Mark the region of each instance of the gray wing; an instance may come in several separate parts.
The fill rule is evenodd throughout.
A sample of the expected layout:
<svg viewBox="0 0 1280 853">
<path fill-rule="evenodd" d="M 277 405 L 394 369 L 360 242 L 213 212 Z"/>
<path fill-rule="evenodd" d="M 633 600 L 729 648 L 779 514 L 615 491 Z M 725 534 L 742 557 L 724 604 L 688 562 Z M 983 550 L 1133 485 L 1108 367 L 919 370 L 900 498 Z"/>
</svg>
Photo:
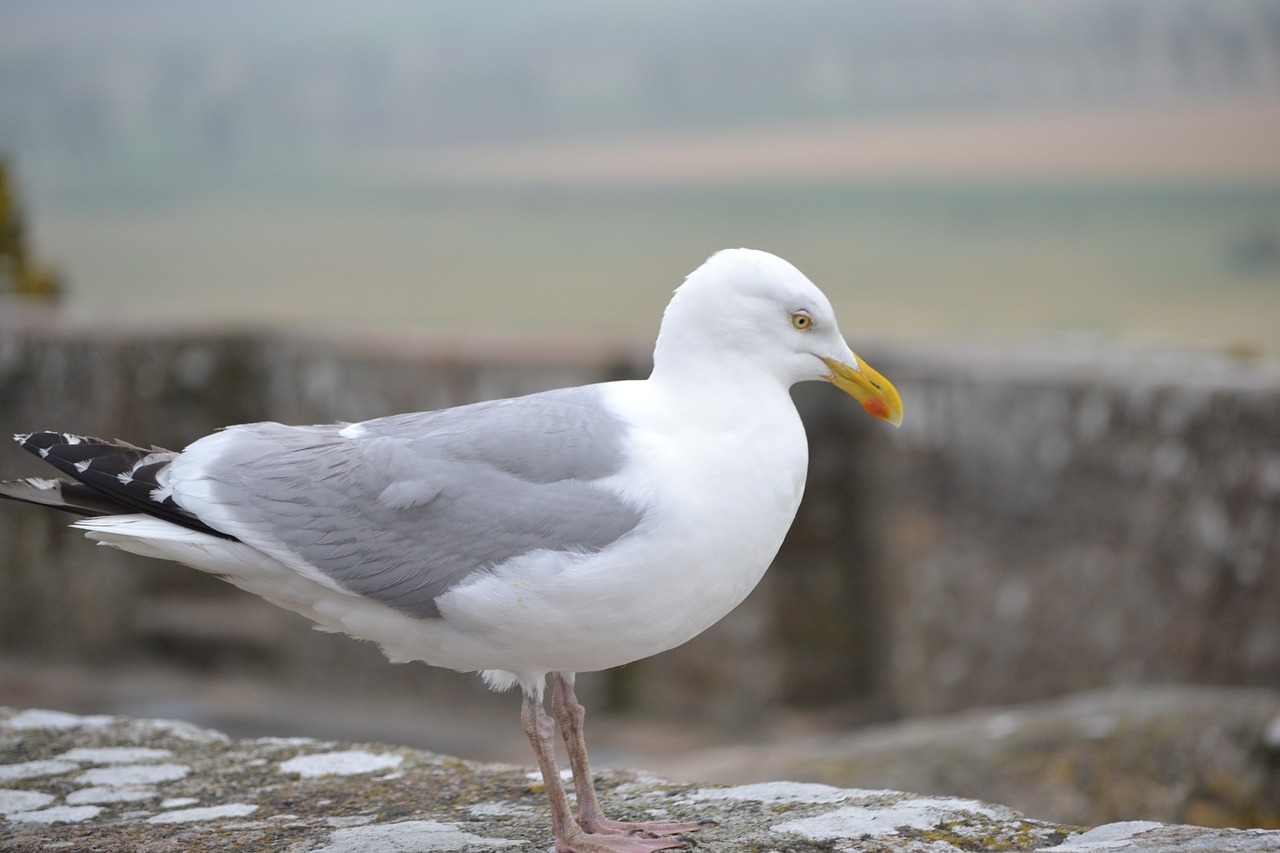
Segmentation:
<svg viewBox="0 0 1280 853">
<path fill-rule="evenodd" d="M 438 411 L 381 418 L 352 426 L 292 427 L 269 423 L 233 427 L 226 448 L 204 474 L 213 478 L 212 499 L 230 509 L 231 523 L 210 525 L 265 550 L 283 549 L 320 570 L 344 588 L 418 617 L 438 616 L 435 599 L 470 574 L 534 550 L 598 551 L 637 526 L 641 512 L 594 482 L 619 470 L 626 427 L 603 407 L 598 391 L 588 386 Z"/>
</svg>

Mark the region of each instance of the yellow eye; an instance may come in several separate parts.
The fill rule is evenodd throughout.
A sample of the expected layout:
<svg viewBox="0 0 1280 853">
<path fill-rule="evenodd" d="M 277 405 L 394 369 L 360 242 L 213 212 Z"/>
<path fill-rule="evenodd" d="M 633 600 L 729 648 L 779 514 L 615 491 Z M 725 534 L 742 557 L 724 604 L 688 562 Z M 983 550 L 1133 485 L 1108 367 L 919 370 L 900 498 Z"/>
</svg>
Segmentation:
<svg viewBox="0 0 1280 853">
<path fill-rule="evenodd" d="M 794 328 L 801 330 L 807 330 L 812 327 L 813 321 L 809 315 L 804 313 L 796 313 L 791 315 L 791 322 Z"/>
</svg>

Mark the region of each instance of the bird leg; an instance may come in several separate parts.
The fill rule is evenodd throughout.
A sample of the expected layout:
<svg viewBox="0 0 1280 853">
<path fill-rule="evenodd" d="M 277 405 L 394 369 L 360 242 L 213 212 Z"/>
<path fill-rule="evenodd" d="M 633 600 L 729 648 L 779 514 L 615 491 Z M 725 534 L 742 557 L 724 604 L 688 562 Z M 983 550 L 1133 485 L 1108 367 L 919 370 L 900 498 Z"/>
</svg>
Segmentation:
<svg viewBox="0 0 1280 853">
<path fill-rule="evenodd" d="M 571 677 L 559 672 L 553 674 L 553 711 L 566 745 L 575 785 L 578 824 L 589 833 L 638 835 L 650 837 L 675 836 L 717 825 L 714 821 L 706 820 L 695 822 L 629 822 L 615 821 L 605 817 L 598 803 L 588 759 L 584 733 L 585 708 L 576 700 Z"/>
<path fill-rule="evenodd" d="M 595 834 L 583 828 L 573 817 L 559 772 L 554 752 L 553 722 L 544 709 L 540 698 L 527 692 L 522 708 L 522 723 L 537 758 L 551 809 L 552 827 L 557 853 L 648 853 L 652 851 L 686 846 L 686 842 L 678 839 L 647 839 L 618 834 Z"/>
</svg>

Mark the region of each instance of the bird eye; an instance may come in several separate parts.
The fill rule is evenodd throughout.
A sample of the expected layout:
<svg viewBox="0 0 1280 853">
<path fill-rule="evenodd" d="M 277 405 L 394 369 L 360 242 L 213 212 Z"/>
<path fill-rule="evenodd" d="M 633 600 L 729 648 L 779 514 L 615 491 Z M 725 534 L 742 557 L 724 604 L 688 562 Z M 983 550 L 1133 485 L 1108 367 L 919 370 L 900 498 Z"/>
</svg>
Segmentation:
<svg viewBox="0 0 1280 853">
<path fill-rule="evenodd" d="M 794 328 L 801 330 L 806 330 L 812 327 L 813 321 L 809 315 L 804 313 L 795 313 L 791 315 L 791 322 Z"/>
</svg>

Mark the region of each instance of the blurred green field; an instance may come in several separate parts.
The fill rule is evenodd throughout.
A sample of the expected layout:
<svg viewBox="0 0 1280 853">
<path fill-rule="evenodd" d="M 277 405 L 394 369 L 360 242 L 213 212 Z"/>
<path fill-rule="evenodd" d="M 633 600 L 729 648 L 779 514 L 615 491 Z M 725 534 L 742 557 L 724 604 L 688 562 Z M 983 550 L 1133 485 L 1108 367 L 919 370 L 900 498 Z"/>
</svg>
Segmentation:
<svg viewBox="0 0 1280 853">
<path fill-rule="evenodd" d="M 79 315 L 142 315 L 192 320 L 431 330 L 573 332 L 644 339 L 652 335 L 670 290 L 711 251 L 728 246 L 764 247 L 792 260 L 831 295 L 850 338 L 947 334 L 975 336 L 1045 332 L 1079 332 L 1223 345 L 1280 354 L 1280 186 L 1127 186 L 941 182 L 863 181 L 745 188 L 493 189 L 356 185 L 199 198 L 199 202 L 141 198 L 100 210 L 82 205 L 35 222 L 39 245 L 69 271 L 73 290 L 68 309 Z"/>
</svg>

